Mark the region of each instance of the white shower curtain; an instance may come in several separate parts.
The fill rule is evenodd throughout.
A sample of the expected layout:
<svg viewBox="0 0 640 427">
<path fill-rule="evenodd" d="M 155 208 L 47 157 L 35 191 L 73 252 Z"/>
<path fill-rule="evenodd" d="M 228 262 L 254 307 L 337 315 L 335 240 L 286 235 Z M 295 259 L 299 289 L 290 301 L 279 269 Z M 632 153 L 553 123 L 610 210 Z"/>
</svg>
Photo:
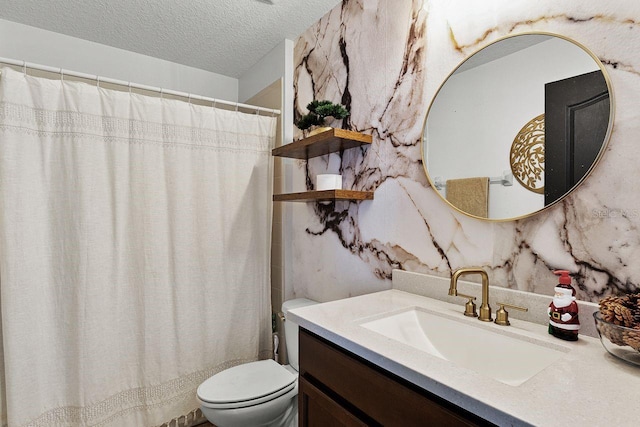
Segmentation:
<svg viewBox="0 0 640 427">
<path fill-rule="evenodd" d="M 198 106 L 184 102 L 109 90 L 82 83 L 36 78 L 4 67 L 0 79 L 0 330 L 2 335 L 0 365 L 0 406 L 3 426 L 155 426 L 198 408 L 194 390 L 204 379 L 228 366 L 270 356 L 269 262 L 271 215 L 271 150 L 275 136 L 275 118 Z"/>
</svg>

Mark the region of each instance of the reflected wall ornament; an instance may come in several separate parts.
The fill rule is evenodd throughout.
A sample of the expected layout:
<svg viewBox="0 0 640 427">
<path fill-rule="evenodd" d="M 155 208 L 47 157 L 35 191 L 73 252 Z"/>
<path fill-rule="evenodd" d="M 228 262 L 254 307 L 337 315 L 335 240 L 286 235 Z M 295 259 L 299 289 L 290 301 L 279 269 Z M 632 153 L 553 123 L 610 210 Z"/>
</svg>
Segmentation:
<svg viewBox="0 0 640 427">
<path fill-rule="evenodd" d="M 545 123 L 544 114 L 541 114 L 528 122 L 519 132 L 516 136 L 512 144 L 510 152 L 510 164 L 513 174 L 520 184 L 530 191 L 540 194 L 544 193 L 545 134 Z"/>
</svg>

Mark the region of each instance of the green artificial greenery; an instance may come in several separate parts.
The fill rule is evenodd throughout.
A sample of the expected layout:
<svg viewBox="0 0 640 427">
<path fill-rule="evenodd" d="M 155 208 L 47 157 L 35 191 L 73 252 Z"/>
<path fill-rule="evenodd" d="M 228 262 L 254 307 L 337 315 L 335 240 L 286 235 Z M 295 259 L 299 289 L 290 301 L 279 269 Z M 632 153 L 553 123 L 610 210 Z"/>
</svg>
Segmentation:
<svg viewBox="0 0 640 427">
<path fill-rule="evenodd" d="M 309 113 L 303 116 L 296 122 L 296 126 L 301 130 L 306 130 L 313 126 L 323 126 L 325 123 L 325 118 L 330 116 L 336 119 L 344 119 L 349 113 L 342 105 L 336 104 L 326 100 L 315 100 L 306 105 Z"/>
</svg>

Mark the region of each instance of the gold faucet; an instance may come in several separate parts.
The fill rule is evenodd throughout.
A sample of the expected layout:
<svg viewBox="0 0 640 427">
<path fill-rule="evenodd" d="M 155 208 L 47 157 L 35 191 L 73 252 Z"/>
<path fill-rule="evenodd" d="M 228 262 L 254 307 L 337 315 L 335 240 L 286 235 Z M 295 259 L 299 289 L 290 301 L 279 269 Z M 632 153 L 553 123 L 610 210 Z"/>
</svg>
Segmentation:
<svg viewBox="0 0 640 427">
<path fill-rule="evenodd" d="M 462 275 L 471 274 L 480 274 L 482 277 L 482 301 L 479 312 L 479 320 L 484 321 L 492 321 L 491 308 L 489 305 L 489 281 L 487 273 L 481 268 L 460 268 L 454 272 L 451 278 L 449 293 L 448 294 L 452 296 L 461 296 L 466 298 L 470 298 L 469 296 L 457 293 L 457 281 Z M 466 311 L 464 315 L 469 315 Z"/>
</svg>

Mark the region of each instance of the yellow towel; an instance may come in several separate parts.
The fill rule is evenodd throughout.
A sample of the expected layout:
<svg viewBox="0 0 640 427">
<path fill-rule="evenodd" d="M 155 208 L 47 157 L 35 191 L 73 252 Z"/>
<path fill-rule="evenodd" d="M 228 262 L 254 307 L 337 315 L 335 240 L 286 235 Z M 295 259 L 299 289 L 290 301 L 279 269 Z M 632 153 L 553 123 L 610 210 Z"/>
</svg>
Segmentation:
<svg viewBox="0 0 640 427">
<path fill-rule="evenodd" d="M 446 199 L 453 205 L 462 211 L 479 217 L 488 218 L 489 177 L 474 177 L 474 178 L 454 179 L 446 181 Z"/>
</svg>

